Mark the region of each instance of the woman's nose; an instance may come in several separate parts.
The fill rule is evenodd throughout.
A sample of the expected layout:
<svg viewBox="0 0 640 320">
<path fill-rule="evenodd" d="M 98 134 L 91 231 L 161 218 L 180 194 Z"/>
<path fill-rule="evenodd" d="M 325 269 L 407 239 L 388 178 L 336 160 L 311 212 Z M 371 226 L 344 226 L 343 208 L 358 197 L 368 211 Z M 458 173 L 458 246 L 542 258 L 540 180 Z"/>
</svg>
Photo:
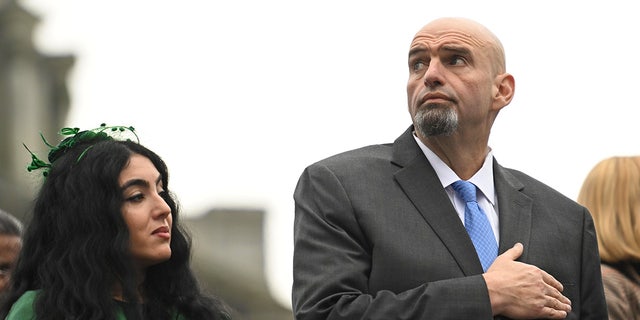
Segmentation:
<svg viewBox="0 0 640 320">
<path fill-rule="evenodd" d="M 159 194 L 155 197 L 156 202 L 156 206 L 155 211 L 157 215 L 162 216 L 166 216 L 170 214 L 171 213 L 171 209 L 170 207 L 164 198 L 164 197 Z"/>
</svg>

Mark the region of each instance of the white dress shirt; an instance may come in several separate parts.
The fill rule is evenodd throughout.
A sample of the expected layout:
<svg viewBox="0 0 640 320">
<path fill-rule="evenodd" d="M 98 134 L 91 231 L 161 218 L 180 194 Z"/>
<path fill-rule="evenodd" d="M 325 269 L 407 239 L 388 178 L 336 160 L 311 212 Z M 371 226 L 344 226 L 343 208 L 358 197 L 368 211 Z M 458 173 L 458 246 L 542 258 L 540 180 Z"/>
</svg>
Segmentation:
<svg viewBox="0 0 640 320">
<path fill-rule="evenodd" d="M 493 174 L 493 156 L 491 151 L 489 151 L 481 168 L 468 181 L 473 183 L 477 188 L 477 201 L 479 205 L 486 214 L 491 225 L 497 242 L 499 243 L 499 222 L 497 208 L 497 197 L 495 193 Z M 462 179 L 449 167 L 414 134 L 414 138 L 434 169 L 443 187 L 447 193 L 463 224 L 465 220 L 464 215 L 466 203 L 457 194 L 450 184 Z"/>
</svg>

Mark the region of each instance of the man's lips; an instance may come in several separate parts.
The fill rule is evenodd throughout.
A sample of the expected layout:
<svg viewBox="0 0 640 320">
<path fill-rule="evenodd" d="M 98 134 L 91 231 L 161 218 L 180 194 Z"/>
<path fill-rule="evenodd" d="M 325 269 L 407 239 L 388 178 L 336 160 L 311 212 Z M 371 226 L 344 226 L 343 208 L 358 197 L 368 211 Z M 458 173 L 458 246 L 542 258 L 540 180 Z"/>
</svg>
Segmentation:
<svg viewBox="0 0 640 320">
<path fill-rule="evenodd" d="M 152 235 L 156 235 L 162 238 L 166 238 L 166 239 L 170 238 L 170 230 L 167 226 L 163 226 L 156 229 L 152 232 Z"/>
<path fill-rule="evenodd" d="M 451 99 L 446 95 L 439 93 L 428 93 L 423 96 L 421 100 L 421 104 L 423 104 L 433 102 L 439 102 L 450 101 Z"/>
</svg>

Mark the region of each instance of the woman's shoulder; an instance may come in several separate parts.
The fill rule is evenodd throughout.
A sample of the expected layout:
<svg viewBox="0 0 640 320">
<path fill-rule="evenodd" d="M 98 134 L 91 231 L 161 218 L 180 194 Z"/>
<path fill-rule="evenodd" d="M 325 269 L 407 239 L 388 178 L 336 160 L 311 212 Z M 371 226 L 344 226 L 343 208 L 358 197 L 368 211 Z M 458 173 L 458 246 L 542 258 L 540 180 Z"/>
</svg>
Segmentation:
<svg viewBox="0 0 640 320">
<path fill-rule="evenodd" d="M 625 264 L 620 264 L 616 266 L 606 264 L 602 262 L 601 267 L 601 272 L 603 281 L 610 281 L 616 283 L 624 283 L 633 284 L 640 287 L 640 276 L 635 270 L 632 266 Z"/>
<path fill-rule="evenodd" d="M 640 319 L 640 282 L 629 277 L 618 268 L 605 264 L 601 264 L 602 278 L 605 295 L 607 302 L 610 319 Z"/>
<path fill-rule="evenodd" d="M 601 270 L 602 276 L 611 277 L 619 277 L 623 276 L 621 272 L 611 266 L 608 265 L 604 263 L 602 263 L 601 266 Z"/>
<path fill-rule="evenodd" d="M 12 306 L 5 320 L 24 320 L 35 319 L 34 309 L 33 304 L 38 292 L 37 290 L 29 290 L 24 293 Z"/>
</svg>

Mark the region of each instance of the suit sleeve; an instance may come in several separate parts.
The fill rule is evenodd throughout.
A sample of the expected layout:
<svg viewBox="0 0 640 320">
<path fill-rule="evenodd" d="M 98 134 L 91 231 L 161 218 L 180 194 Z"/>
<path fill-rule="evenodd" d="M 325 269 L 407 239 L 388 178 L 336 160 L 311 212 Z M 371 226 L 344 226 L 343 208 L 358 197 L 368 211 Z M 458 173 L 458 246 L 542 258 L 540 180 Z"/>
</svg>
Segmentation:
<svg viewBox="0 0 640 320">
<path fill-rule="evenodd" d="M 402 292 L 393 292 L 386 290 L 371 292 L 369 288 L 371 265 L 372 244 L 366 231 L 358 222 L 358 213 L 351 204 L 350 195 L 335 174 L 325 166 L 315 164 L 306 169 L 301 176 L 295 191 L 294 248 L 293 268 L 294 278 L 292 294 L 293 310 L 297 320 L 366 319 L 493 319 L 486 285 L 481 275 L 423 283 Z M 391 273 L 388 277 L 403 277 Z"/>
<path fill-rule="evenodd" d="M 583 259 L 582 264 L 583 271 L 581 281 L 581 310 L 580 319 L 585 320 L 596 320 L 608 319 L 606 302 L 604 294 L 601 271 L 600 262 L 596 233 L 593 220 L 587 209 L 583 209 L 586 211 L 584 215 L 585 219 L 583 235 L 583 250 L 582 255 Z"/>
</svg>

